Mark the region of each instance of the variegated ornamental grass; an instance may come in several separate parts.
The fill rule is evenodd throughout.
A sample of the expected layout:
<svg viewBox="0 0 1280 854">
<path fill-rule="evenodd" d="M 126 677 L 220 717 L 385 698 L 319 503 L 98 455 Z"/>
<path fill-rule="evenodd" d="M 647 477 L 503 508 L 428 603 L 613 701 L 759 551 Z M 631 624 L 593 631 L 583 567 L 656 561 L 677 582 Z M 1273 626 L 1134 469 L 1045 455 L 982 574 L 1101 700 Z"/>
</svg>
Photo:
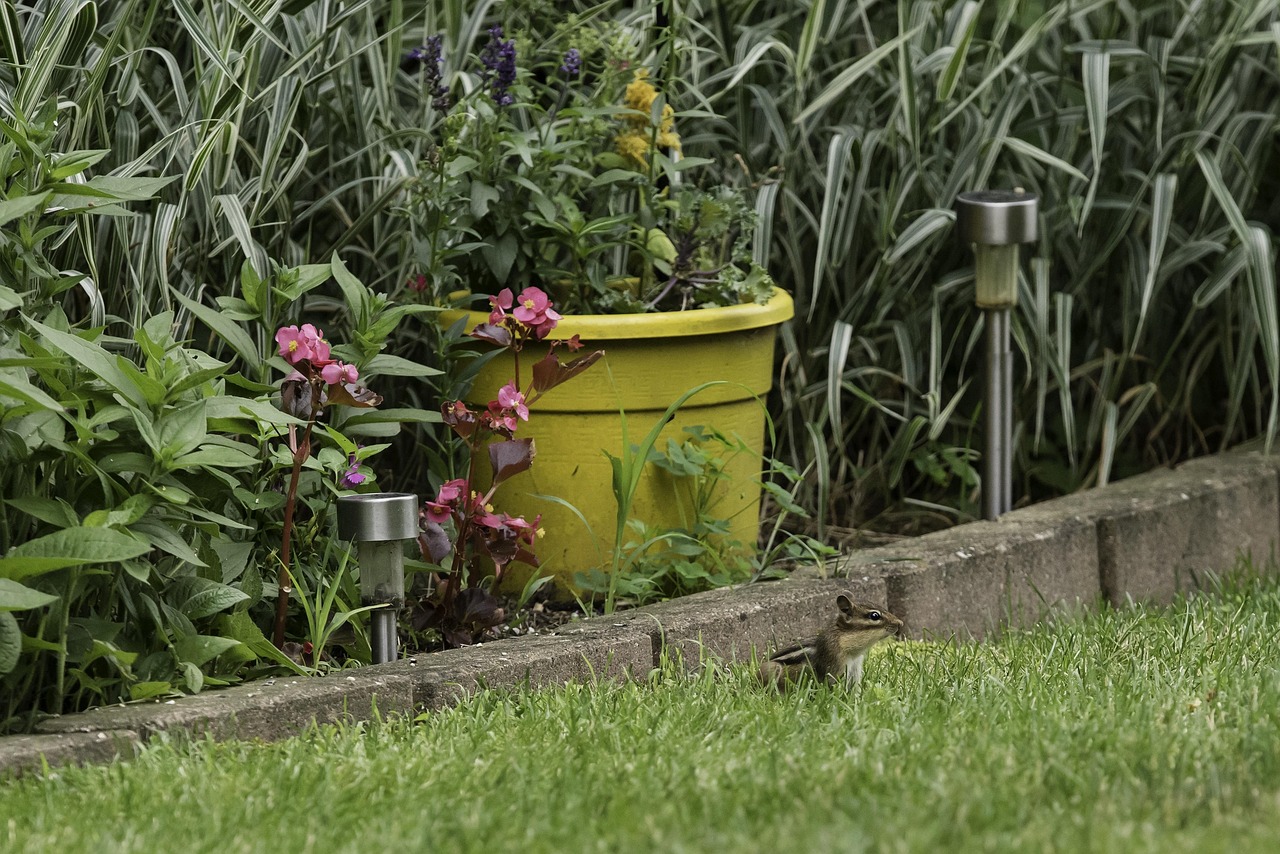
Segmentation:
<svg viewBox="0 0 1280 854">
<path fill-rule="evenodd" d="M 788 337 L 780 412 L 783 457 L 813 467 L 808 501 L 826 521 L 859 526 L 886 509 L 915 511 L 922 527 L 975 513 L 973 472 L 981 378 L 980 319 L 971 302 L 971 255 L 953 236 L 953 201 L 964 190 L 1025 188 L 1041 197 L 1041 240 L 1026 251 L 1015 322 L 1018 491 L 1035 497 L 1077 489 L 1261 435 L 1275 438 L 1280 352 L 1275 275 L 1277 125 L 1273 107 L 1280 90 L 1280 13 L 1271 2 L 840 2 L 817 0 L 806 4 L 692 2 L 683 8 L 691 21 L 685 79 L 730 120 L 707 131 L 738 152 L 762 184 L 759 203 L 774 278 L 794 291 L 801 316 Z"/>
</svg>

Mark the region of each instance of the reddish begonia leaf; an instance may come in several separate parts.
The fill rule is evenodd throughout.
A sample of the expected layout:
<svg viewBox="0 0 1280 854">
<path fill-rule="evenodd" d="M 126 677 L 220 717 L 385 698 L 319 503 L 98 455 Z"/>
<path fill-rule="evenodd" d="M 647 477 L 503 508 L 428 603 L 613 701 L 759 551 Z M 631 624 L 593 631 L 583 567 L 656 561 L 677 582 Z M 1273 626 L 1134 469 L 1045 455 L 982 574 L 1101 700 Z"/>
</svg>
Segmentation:
<svg viewBox="0 0 1280 854">
<path fill-rule="evenodd" d="M 471 337 L 484 341 L 488 341 L 501 347 L 508 347 L 512 342 L 511 331 L 504 326 L 484 323 L 478 325 L 469 333 Z"/>
<path fill-rule="evenodd" d="M 545 392 L 576 376 L 591 366 L 604 355 L 604 351 L 600 350 L 573 359 L 566 363 L 561 363 L 554 353 L 550 352 L 545 358 L 535 364 L 532 369 L 533 379 L 532 388 L 535 393 Z"/>
<path fill-rule="evenodd" d="M 470 438 L 477 428 L 477 416 L 460 401 L 442 404 L 441 410 L 443 423 L 450 427 L 456 434 L 465 439 Z"/>
<path fill-rule="evenodd" d="M 496 486 L 511 477 L 529 469 L 536 454 L 534 439 L 514 439 L 492 443 L 487 447 L 493 471 L 493 485 Z"/>
<path fill-rule="evenodd" d="M 452 552 L 453 544 L 443 527 L 437 523 L 420 517 L 418 543 L 423 559 L 431 563 L 439 564 Z"/>
<path fill-rule="evenodd" d="M 360 408 L 370 408 L 377 407 L 382 401 L 382 396 L 362 386 L 352 383 L 344 384 L 333 384 L 328 387 L 327 405 L 345 405 Z"/>
</svg>

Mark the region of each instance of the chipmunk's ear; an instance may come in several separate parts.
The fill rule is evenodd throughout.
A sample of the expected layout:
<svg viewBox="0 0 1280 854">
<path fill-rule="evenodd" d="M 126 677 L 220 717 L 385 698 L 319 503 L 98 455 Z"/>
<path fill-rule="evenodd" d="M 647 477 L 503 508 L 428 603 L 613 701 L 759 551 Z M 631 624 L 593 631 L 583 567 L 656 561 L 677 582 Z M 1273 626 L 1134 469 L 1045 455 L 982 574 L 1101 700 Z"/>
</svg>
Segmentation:
<svg viewBox="0 0 1280 854">
<path fill-rule="evenodd" d="M 851 618 L 856 616 L 855 608 L 853 602 L 847 595 L 842 593 L 837 596 L 836 603 L 838 610 L 843 614 Z"/>
</svg>

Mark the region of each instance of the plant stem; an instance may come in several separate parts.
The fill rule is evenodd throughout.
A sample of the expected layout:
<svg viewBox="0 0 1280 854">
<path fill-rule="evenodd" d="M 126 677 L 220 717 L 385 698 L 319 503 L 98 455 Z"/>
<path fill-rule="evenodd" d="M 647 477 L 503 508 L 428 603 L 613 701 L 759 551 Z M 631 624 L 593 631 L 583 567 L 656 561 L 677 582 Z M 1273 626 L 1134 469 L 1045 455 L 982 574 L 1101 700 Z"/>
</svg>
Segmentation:
<svg viewBox="0 0 1280 854">
<path fill-rule="evenodd" d="M 290 562 L 291 556 L 291 539 L 297 493 L 303 461 L 310 455 L 310 440 L 314 419 L 308 422 L 302 441 L 294 452 L 294 462 L 285 507 L 280 558 L 281 566 L 278 575 L 278 592 L 273 633 L 273 643 L 278 648 L 283 647 L 291 586 Z"/>
</svg>

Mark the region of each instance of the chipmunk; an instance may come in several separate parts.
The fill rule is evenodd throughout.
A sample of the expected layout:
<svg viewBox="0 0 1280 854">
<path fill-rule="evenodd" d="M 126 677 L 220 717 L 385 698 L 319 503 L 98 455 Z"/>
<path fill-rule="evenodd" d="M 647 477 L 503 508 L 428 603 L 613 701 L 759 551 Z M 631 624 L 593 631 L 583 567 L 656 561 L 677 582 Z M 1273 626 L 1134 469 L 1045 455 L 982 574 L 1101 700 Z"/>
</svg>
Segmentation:
<svg viewBox="0 0 1280 854">
<path fill-rule="evenodd" d="M 761 665 L 760 676 L 763 682 L 782 688 L 809 671 L 821 680 L 833 685 L 842 680 L 849 686 L 860 682 L 865 653 L 877 642 L 901 631 L 902 621 L 885 610 L 854 602 L 847 594 L 839 594 L 836 599 L 838 614 L 833 624 L 812 640 L 777 652 Z"/>
</svg>

